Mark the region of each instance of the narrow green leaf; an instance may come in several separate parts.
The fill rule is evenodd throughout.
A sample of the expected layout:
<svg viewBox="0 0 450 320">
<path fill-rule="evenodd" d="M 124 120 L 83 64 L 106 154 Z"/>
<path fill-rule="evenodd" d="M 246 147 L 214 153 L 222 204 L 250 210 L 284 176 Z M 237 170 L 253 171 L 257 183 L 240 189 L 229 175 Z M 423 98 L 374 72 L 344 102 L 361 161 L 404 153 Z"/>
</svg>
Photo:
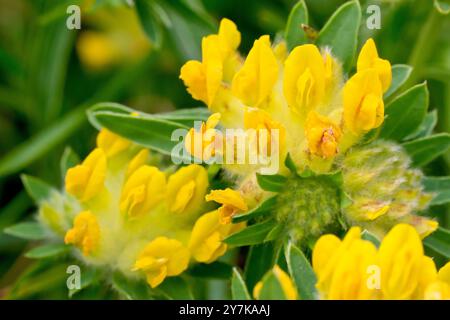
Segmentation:
<svg viewBox="0 0 450 320">
<path fill-rule="evenodd" d="M 233 272 L 231 280 L 231 289 L 232 299 L 235 300 L 252 300 L 241 274 L 237 268 L 233 268 Z"/>
<path fill-rule="evenodd" d="M 87 268 L 86 270 L 82 270 L 81 275 L 80 283 L 80 287 L 77 289 L 70 289 L 68 292 L 68 297 L 71 298 L 77 293 L 93 284 L 98 281 L 101 274 L 99 270 L 91 268 Z"/>
<path fill-rule="evenodd" d="M 277 202 L 277 196 L 273 196 L 261 202 L 257 207 L 256 207 L 249 211 L 241 214 L 234 215 L 232 219 L 233 223 L 244 222 L 242 221 L 247 221 L 254 218 L 263 216 L 270 213 L 275 207 Z"/>
<path fill-rule="evenodd" d="M 86 113 L 89 121 L 93 126 L 99 130 L 101 130 L 102 126 L 96 119 L 95 114 L 103 112 L 109 112 L 117 114 L 129 115 L 134 112 L 140 116 L 141 113 L 133 109 L 118 103 L 110 102 L 101 102 L 95 104 L 88 109 Z"/>
<path fill-rule="evenodd" d="M 232 266 L 226 263 L 220 261 L 216 261 L 209 264 L 198 263 L 191 267 L 188 271 L 189 275 L 200 278 L 217 279 L 230 279 L 232 272 Z"/>
<path fill-rule="evenodd" d="M 428 105 L 429 93 L 425 82 L 411 88 L 387 105 L 386 112 L 387 117 L 384 122 L 380 134 L 380 138 L 395 140 L 400 141 L 413 132 L 418 128 L 424 119 Z"/>
<path fill-rule="evenodd" d="M 428 163 L 439 156 L 446 152 L 450 146 L 450 134 L 446 133 L 440 133 L 423 138 L 408 142 L 404 143 L 403 146 L 408 153 L 411 157 L 415 166 L 422 166 Z"/>
<path fill-rule="evenodd" d="M 275 220 L 271 219 L 263 222 L 252 225 L 227 237 L 224 242 L 230 245 L 238 246 L 242 246 L 258 244 L 263 243 L 266 237 L 271 230 L 275 227 L 277 223 Z"/>
<path fill-rule="evenodd" d="M 281 223 L 278 223 L 267 235 L 264 240 L 264 242 L 266 242 L 276 240 L 282 237 L 283 231 L 285 231 L 285 225 Z"/>
<path fill-rule="evenodd" d="M 134 280 L 126 278 L 123 274 L 117 271 L 113 274 L 112 279 L 112 285 L 114 289 L 124 296 L 127 300 L 142 300 L 151 299 L 150 289 L 147 283 L 141 279 L 142 280 Z"/>
<path fill-rule="evenodd" d="M 438 119 L 437 111 L 433 110 L 427 114 L 420 125 L 416 130 L 406 137 L 405 136 L 405 140 L 409 140 L 421 138 L 431 135 L 435 126 L 436 126 Z"/>
<path fill-rule="evenodd" d="M 288 153 L 285 159 L 284 163 L 286 167 L 290 170 L 292 174 L 297 175 L 298 173 L 297 168 L 289 153 Z"/>
<path fill-rule="evenodd" d="M 450 202 L 450 177 L 424 177 L 422 182 L 426 191 L 430 192 L 435 193 L 435 195 L 430 204 L 433 205 L 439 205 L 444 204 Z"/>
<path fill-rule="evenodd" d="M 423 242 L 425 246 L 430 248 L 446 257 L 446 258 L 450 258 L 450 231 L 441 227 L 440 226 L 437 230 L 423 240 Z"/>
<path fill-rule="evenodd" d="M 373 234 L 367 230 L 366 229 L 362 231 L 361 237 L 362 239 L 367 240 L 371 242 L 377 247 L 379 247 L 380 243 L 380 240 Z"/>
<path fill-rule="evenodd" d="M 262 286 L 258 298 L 260 300 L 286 300 L 286 296 L 283 289 L 282 285 L 279 280 L 274 273 L 272 269 L 262 278 Z"/>
<path fill-rule="evenodd" d="M 392 79 L 391 84 L 389 88 L 384 95 L 385 99 L 389 97 L 399 89 L 406 81 L 409 77 L 412 71 L 412 67 L 407 65 L 401 64 L 397 64 L 392 66 Z"/>
<path fill-rule="evenodd" d="M 261 280 L 261 279 L 268 270 L 272 268 L 275 263 L 277 255 L 277 251 L 273 242 L 267 242 L 259 245 L 251 246 L 246 260 L 245 269 L 244 276 L 245 274 L 245 281 L 250 291 L 251 292 L 257 282 Z"/>
<path fill-rule="evenodd" d="M 38 204 L 48 199 L 54 190 L 52 186 L 41 180 L 35 177 L 30 176 L 23 174 L 21 177 L 22 182 L 29 196 Z"/>
<path fill-rule="evenodd" d="M 35 222 L 23 222 L 4 229 L 5 233 L 16 237 L 25 239 L 30 240 L 39 240 L 44 239 L 46 235 L 45 231 L 39 223 Z"/>
<path fill-rule="evenodd" d="M 307 43 L 307 38 L 305 33 L 302 28 L 302 24 L 308 25 L 308 14 L 306 5 L 304 0 L 300 0 L 292 9 L 289 15 L 285 31 L 284 39 L 285 38 L 288 50 L 291 51 L 295 47 L 299 45 Z"/>
<path fill-rule="evenodd" d="M 317 299 L 318 295 L 315 285 L 317 281 L 315 274 L 309 262 L 301 250 L 294 245 L 288 242 L 285 247 L 285 254 L 289 272 L 296 286 L 299 297 L 304 300 L 312 300 Z"/>
<path fill-rule="evenodd" d="M 358 1 L 349 1 L 336 10 L 319 33 L 316 44 L 323 47 L 326 46 L 330 47 L 332 52 L 343 64 L 344 70 L 348 71 L 352 65 L 356 51 L 357 43 L 357 38 L 361 17 L 361 9 Z"/>
<path fill-rule="evenodd" d="M 25 253 L 25 257 L 35 259 L 40 259 L 45 258 L 52 257 L 63 254 L 69 252 L 70 248 L 70 247 L 64 244 L 59 243 L 57 244 L 49 244 L 37 247 L 36 247 Z"/>
<path fill-rule="evenodd" d="M 153 47 L 157 49 L 161 47 L 162 41 L 162 27 L 158 17 L 152 5 L 153 1 L 151 0 L 135 0 L 135 7 L 142 27 L 146 34 L 152 42 Z"/>
<path fill-rule="evenodd" d="M 167 112 L 153 115 L 156 117 L 163 119 L 190 127 L 193 127 L 195 121 L 206 121 L 211 114 L 207 108 L 199 107 L 200 108 L 182 109 L 176 110 L 171 112 Z"/>
<path fill-rule="evenodd" d="M 159 152 L 166 155 L 170 155 L 175 147 L 181 143 L 178 140 L 174 141 L 171 138 L 175 130 L 181 129 L 179 137 L 184 137 L 189 127 L 170 121 L 148 115 L 143 117 L 105 111 L 94 111 L 92 115 L 99 124 L 111 131 L 134 142 Z M 178 159 L 190 161 L 191 157 L 180 149 L 180 153 L 174 153 L 174 157 Z"/>
<path fill-rule="evenodd" d="M 70 147 L 66 147 L 63 153 L 60 161 L 60 165 L 61 177 L 64 179 L 68 169 L 73 167 L 80 163 L 80 158 Z"/>
<path fill-rule="evenodd" d="M 265 175 L 257 174 L 257 180 L 260 187 L 264 190 L 274 192 L 280 192 L 286 182 L 286 177 L 277 174 L 273 175 Z"/>
</svg>

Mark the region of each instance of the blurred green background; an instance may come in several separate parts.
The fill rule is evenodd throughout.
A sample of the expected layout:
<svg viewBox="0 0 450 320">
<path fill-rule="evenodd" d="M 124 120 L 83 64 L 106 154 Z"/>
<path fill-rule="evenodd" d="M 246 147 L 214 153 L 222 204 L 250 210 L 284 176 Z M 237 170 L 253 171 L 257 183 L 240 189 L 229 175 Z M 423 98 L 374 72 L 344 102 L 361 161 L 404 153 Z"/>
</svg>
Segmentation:
<svg viewBox="0 0 450 320">
<path fill-rule="evenodd" d="M 85 115 L 85 109 L 97 101 L 115 101 L 146 112 L 157 112 L 199 106 L 197 102 L 190 97 L 178 77 L 180 67 L 187 59 L 200 58 L 202 36 L 216 31 L 220 18 L 227 17 L 235 21 L 242 34 L 241 52 L 246 53 L 255 39 L 262 34 L 270 34 L 273 40 L 284 29 L 290 9 L 295 5 L 296 0 L 155 0 L 151 6 L 141 11 L 141 23 L 134 7 L 129 7 L 126 0 L 69 1 L 61 0 L 0 0 L 0 299 L 13 291 L 16 298 L 62 298 L 66 296 L 64 266 L 51 261 L 35 262 L 22 256 L 31 244 L 3 234 L 2 229 L 32 215 L 35 209 L 31 200 L 24 192 L 20 179 L 21 172 L 36 176 L 54 185 L 61 185 L 59 161 L 65 147 L 70 146 L 82 157 L 94 146 L 95 131 L 89 124 Z M 435 130 L 439 132 L 450 132 L 450 18 L 443 12 L 448 4 L 424 0 L 412 0 L 370 1 L 360 0 L 363 12 L 359 46 L 368 37 L 374 37 L 381 57 L 389 59 L 392 64 L 405 63 L 412 65 L 414 69 L 407 86 L 427 80 L 430 91 L 430 108 L 438 111 L 439 121 Z M 319 30 L 331 14 L 345 1 L 337 0 L 306 0 L 312 28 Z M 426 175 L 450 175 L 450 152 L 428 165 Z M 82 13 L 80 30 L 68 30 L 66 26 L 67 7 L 72 4 L 80 5 Z M 381 9 L 381 30 L 370 30 L 366 28 L 367 5 L 378 4 Z M 430 208 L 439 215 L 442 225 L 450 227 L 449 207 Z M 89 293 L 94 297 L 108 297 L 112 294 L 99 286 Z M 136 0 L 138 5 L 145 6 L 145 0 Z"/>
</svg>

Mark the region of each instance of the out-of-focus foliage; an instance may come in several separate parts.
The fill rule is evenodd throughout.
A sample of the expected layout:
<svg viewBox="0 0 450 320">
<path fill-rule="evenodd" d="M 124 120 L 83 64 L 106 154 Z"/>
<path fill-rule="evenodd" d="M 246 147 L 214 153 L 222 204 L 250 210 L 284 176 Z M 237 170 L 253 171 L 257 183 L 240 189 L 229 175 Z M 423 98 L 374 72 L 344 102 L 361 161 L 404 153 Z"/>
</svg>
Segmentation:
<svg viewBox="0 0 450 320">
<path fill-rule="evenodd" d="M 52 257 L 37 261 L 30 259 L 57 251 L 57 247 L 35 250 L 23 255 L 31 249 L 26 242 L 2 233 L 3 229 L 31 216 L 34 211 L 32 201 L 23 189 L 19 172 L 37 176 L 54 185 L 61 184 L 60 156 L 63 152 L 70 158 L 69 145 L 78 154 L 85 156 L 94 143 L 94 129 L 89 125 L 85 112 L 87 107 L 99 101 L 116 101 L 139 110 L 150 113 L 199 106 L 186 92 L 178 76 L 181 65 L 188 59 L 199 58 L 201 37 L 216 30 L 219 18 L 226 17 L 236 22 L 242 34 L 242 51 L 247 52 L 255 38 L 264 33 L 276 38 L 286 25 L 291 8 L 296 4 L 296 0 L 248 0 L 244 1 L 196 0 L 135 0 L 135 6 L 130 6 L 126 0 L 62 0 L 0 0 L 0 269 L 0 299 L 3 295 L 15 298 L 63 298 L 67 296 L 65 269 L 68 261 Z M 407 133 L 420 137 L 425 132 L 450 132 L 450 45 L 448 5 L 443 1 L 386 0 L 382 1 L 361 0 L 362 16 L 358 43 L 362 44 L 369 37 L 374 37 L 381 56 L 396 64 L 406 63 L 414 68 L 403 89 L 427 81 L 430 99 L 429 112 L 422 132 Z M 308 11 L 308 23 L 312 30 L 321 30 L 330 16 L 346 1 L 340 0 L 320 1 L 306 0 Z M 113 298 L 116 294 L 97 283 L 98 275 L 93 271 L 86 281 L 93 283 L 88 290 L 78 293 L 77 298 Z M 425 165 L 425 173 L 429 176 L 450 176 L 450 152 Z M 209 282 L 205 282 L 196 295 L 208 298 L 226 298 L 223 280 Z M 82 30 L 66 29 L 67 6 L 78 3 L 82 9 Z M 366 27 L 367 7 L 373 3 L 381 7 L 381 30 L 371 30 Z M 450 227 L 450 209 L 435 199 L 434 213 L 438 215 L 442 226 Z M 243 298 L 248 296 L 239 271 L 233 270 L 233 295 Z M 291 265 L 302 263 L 302 258 L 294 248 L 286 248 Z M 261 245 L 252 248 L 247 261 L 271 250 Z M 261 278 L 262 274 L 245 275 L 250 288 Z M 424 183 L 431 192 L 437 186 L 438 181 L 429 180 Z M 220 266 L 210 268 L 209 272 L 224 273 Z M 116 279 L 115 284 L 120 287 L 124 279 Z M 449 189 L 439 197 L 448 197 Z"/>
</svg>

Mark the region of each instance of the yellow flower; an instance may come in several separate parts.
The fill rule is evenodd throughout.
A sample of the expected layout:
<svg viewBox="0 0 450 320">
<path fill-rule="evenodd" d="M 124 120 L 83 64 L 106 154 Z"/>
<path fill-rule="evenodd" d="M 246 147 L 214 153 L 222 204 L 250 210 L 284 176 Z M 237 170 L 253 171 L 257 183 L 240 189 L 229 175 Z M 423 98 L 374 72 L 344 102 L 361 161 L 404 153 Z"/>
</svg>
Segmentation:
<svg viewBox="0 0 450 320">
<path fill-rule="evenodd" d="M 187 87 L 187 91 L 191 94 L 194 99 L 203 101 L 209 108 L 213 103 L 224 76 L 224 65 L 238 46 L 240 42 L 240 34 L 233 22 L 227 19 L 222 19 L 219 30 L 218 35 L 210 35 L 202 39 L 202 62 L 191 60 L 184 64 L 180 72 L 180 77 Z"/>
<path fill-rule="evenodd" d="M 375 293 L 374 289 L 368 286 L 369 275 L 368 270 L 369 266 L 374 265 L 376 260 L 376 249 L 373 244 L 360 238 L 360 228 L 353 226 L 342 241 L 333 235 L 324 235 L 319 239 L 314 247 L 312 261 L 314 270 L 318 278 L 317 287 L 323 298 L 330 299 L 370 299 Z"/>
<path fill-rule="evenodd" d="M 274 53 L 270 46 L 270 41 L 269 36 L 261 36 L 254 44 L 247 57 L 243 66 L 235 76 L 232 82 L 232 93 L 239 98 L 244 104 L 257 107 L 268 98 L 277 79 L 278 75 L 278 63 Z"/>
<path fill-rule="evenodd" d="M 196 130 L 195 128 L 191 128 L 186 136 L 184 141 L 186 150 L 191 154 L 197 158 L 206 161 L 215 155 L 216 146 L 220 150 L 222 146 L 221 135 L 214 129 L 217 125 L 220 119 L 220 113 L 215 113 L 210 116 L 206 122 L 202 122 L 200 130 Z"/>
<path fill-rule="evenodd" d="M 362 48 L 358 57 L 357 66 L 357 71 L 359 72 L 363 70 L 370 69 L 372 68 L 376 70 L 382 85 L 383 92 L 386 92 L 390 86 L 392 79 L 392 74 L 390 62 L 387 60 L 379 58 L 377 50 L 375 43 L 371 37 L 366 42 Z"/>
<path fill-rule="evenodd" d="M 182 243 L 177 240 L 164 237 L 158 237 L 149 243 L 142 251 L 139 255 L 132 270 L 135 271 L 143 271 L 146 275 L 148 284 L 153 288 L 162 283 L 167 276 L 175 276 L 181 274 L 188 266 L 190 256 L 189 251 Z"/>
<path fill-rule="evenodd" d="M 287 300 L 296 300 L 298 297 L 296 289 L 291 279 L 288 274 L 281 269 L 277 264 L 272 269 L 273 274 L 279 283 L 286 299 Z M 264 281 L 259 281 L 255 286 L 253 290 L 253 295 L 255 299 L 259 299 L 264 286 Z M 270 290 L 271 288 L 267 288 Z"/>
<path fill-rule="evenodd" d="M 204 197 L 208 187 L 208 177 L 206 169 L 200 165 L 192 164 L 180 169 L 169 177 L 167 187 L 166 199 L 170 212 L 187 216 L 199 211 L 202 207 L 204 202 Z"/>
<path fill-rule="evenodd" d="M 166 184 L 166 179 L 164 173 L 160 171 L 157 167 L 144 165 L 132 173 L 131 175 L 126 181 L 122 190 L 120 201 L 120 210 L 129 216 L 134 217 L 145 214 L 160 203 L 164 199 Z"/>
<path fill-rule="evenodd" d="M 448 263 L 440 269 L 435 280 L 428 285 L 425 291 L 424 295 L 424 299 L 431 300 L 450 300 L 450 262 L 446 262 Z"/>
<path fill-rule="evenodd" d="M 119 136 L 106 129 L 101 129 L 97 137 L 97 147 L 102 149 L 105 153 L 107 157 L 112 157 L 129 148 L 132 142 Z"/>
<path fill-rule="evenodd" d="M 91 255 L 97 248 L 99 243 L 100 237 L 100 228 L 96 217 L 89 211 L 82 211 L 75 217 L 74 221 L 74 225 L 72 229 L 68 230 L 65 236 L 64 240 L 66 244 L 73 244 L 80 248 L 85 256 Z"/>
<path fill-rule="evenodd" d="M 305 132 L 308 143 L 309 149 L 312 154 L 326 158 L 330 158 L 334 156 L 338 153 L 338 143 L 342 134 L 340 128 L 336 125 L 328 118 L 319 114 L 314 111 L 310 111 L 306 120 L 306 125 Z"/>
<path fill-rule="evenodd" d="M 233 215 L 238 212 L 247 211 L 248 209 L 247 205 L 244 200 L 241 194 L 237 191 L 228 188 L 224 190 L 213 190 L 205 197 L 206 201 L 214 201 L 223 205 L 218 209 L 220 216 L 220 222 L 224 224 L 230 223 Z"/>
<path fill-rule="evenodd" d="M 406 299 L 410 298 L 416 289 L 420 280 L 421 272 L 424 263 L 422 242 L 417 232 L 412 226 L 405 224 L 398 224 L 390 230 L 383 240 L 379 248 L 378 257 L 378 261 L 381 271 L 381 290 L 385 299 Z"/>
<path fill-rule="evenodd" d="M 189 243 L 189 248 L 196 261 L 206 263 L 210 263 L 214 261 L 225 253 L 228 247 L 227 244 L 222 242 L 222 240 L 232 233 L 242 228 L 245 224 L 222 224 L 220 221 L 220 215 L 217 209 L 201 216 L 196 222 L 193 228 Z"/>
<path fill-rule="evenodd" d="M 143 149 L 137 153 L 128 164 L 127 169 L 125 176 L 127 178 L 134 172 L 138 169 L 143 165 L 147 163 L 149 156 L 150 153 L 148 149 Z"/>
<path fill-rule="evenodd" d="M 284 127 L 280 122 L 273 120 L 270 114 L 263 110 L 255 108 L 247 108 L 244 113 L 244 129 L 255 129 L 257 134 L 255 143 L 257 143 L 257 146 L 266 148 L 266 150 L 259 149 L 257 153 L 270 156 L 272 151 L 271 148 L 272 143 L 278 146 L 279 153 L 284 149 L 286 136 L 286 131 Z M 260 130 L 266 131 L 267 137 L 267 146 L 260 145 Z M 272 142 L 272 136 L 273 130 L 278 130 L 278 141 Z"/>
<path fill-rule="evenodd" d="M 289 106 L 295 111 L 299 113 L 307 112 L 315 107 L 323 100 L 325 92 L 325 68 L 324 61 L 317 47 L 311 44 L 297 46 L 289 55 L 285 62 L 283 83 L 284 95 Z"/>
<path fill-rule="evenodd" d="M 67 172 L 65 180 L 65 184 L 67 192 L 75 196 L 81 201 L 88 201 L 98 194 L 103 188 L 107 167 L 107 162 L 105 153 L 102 149 L 98 148 L 92 151 L 81 164 L 69 169 Z"/>
<path fill-rule="evenodd" d="M 372 68 L 373 69 L 366 69 L 358 72 L 348 80 L 343 89 L 344 117 L 344 123 L 346 128 L 350 129 L 350 131 L 357 135 L 378 127 L 383 123 L 384 117 L 384 104 L 382 98 L 382 91 L 381 84 L 378 78 L 376 70 Z"/>
</svg>

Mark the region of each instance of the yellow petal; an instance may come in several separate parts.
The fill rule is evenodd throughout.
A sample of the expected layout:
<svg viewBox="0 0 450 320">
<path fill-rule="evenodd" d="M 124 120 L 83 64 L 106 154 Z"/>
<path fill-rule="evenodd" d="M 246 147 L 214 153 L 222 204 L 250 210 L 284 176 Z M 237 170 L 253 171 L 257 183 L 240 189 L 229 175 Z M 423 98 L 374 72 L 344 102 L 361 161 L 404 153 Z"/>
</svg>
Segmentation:
<svg viewBox="0 0 450 320">
<path fill-rule="evenodd" d="M 129 163 L 127 169 L 126 173 L 126 177 L 128 177 L 139 168 L 143 165 L 147 163 L 149 156 L 150 153 L 148 149 L 143 149 L 137 153 Z"/>
<path fill-rule="evenodd" d="M 382 98 L 381 84 L 374 69 L 367 69 L 357 73 L 346 82 L 343 91 L 344 115 L 344 121 L 345 127 L 355 134 L 360 134 L 381 125 L 384 119 L 384 104 Z"/>
<path fill-rule="evenodd" d="M 107 157 L 112 157 L 116 155 L 129 148 L 132 142 L 119 136 L 106 129 L 101 129 L 97 137 L 97 147 L 102 149 L 105 153 Z"/>
<path fill-rule="evenodd" d="M 358 57 L 357 66 L 357 72 L 368 69 L 374 68 L 378 75 L 382 85 L 383 92 L 386 92 L 390 86 L 392 79 L 392 74 L 390 62 L 387 60 L 379 58 L 375 43 L 371 37 L 366 42 L 362 48 Z"/>
<path fill-rule="evenodd" d="M 208 176 L 205 168 L 196 164 L 193 164 L 183 167 L 169 177 L 167 185 L 166 202 L 171 211 L 171 212 L 178 213 L 188 216 L 195 213 L 199 212 L 203 206 L 204 202 L 204 197 L 208 187 Z"/>
<path fill-rule="evenodd" d="M 188 249 L 179 241 L 174 239 L 170 239 L 166 237 L 157 237 L 147 245 L 139 254 L 133 269 L 135 271 L 141 270 L 146 273 L 147 281 L 150 285 L 153 288 L 157 286 L 164 280 L 166 276 L 175 276 L 180 274 L 187 269 L 190 255 Z"/>
<path fill-rule="evenodd" d="M 202 101 L 206 104 L 208 104 L 208 100 L 206 84 L 206 76 L 205 72 L 204 67 L 201 62 L 192 60 L 190 60 L 183 65 L 180 71 L 180 79 L 182 79 L 188 91 L 194 99 Z"/>
<path fill-rule="evenodd" d="M 241 39 L 241 35 L 236 26 L 234 22 L 226 18 L 223 18 L 220 23 L 218 34 L 220 42 L 221 52 L 222 50 L 222 56 L 225 58 L 229 57 L 231 53 L 237 49 L 240 43 Z"/>
<path fill-rule="evenodd" d="M 306 112 L 315 108 L 324 97 L 325 89 L 325 68 L 324 61 L 318 49 L 315 45 L 307 44 L 308 45 L 297 46 L 289 55 L 285 62 L 283 85 L 283 92 L 289 106 L 295 111 L 299 113 Z"/>
<path fill-rule="evenodd" d="M 381 271 L 381 289 L 385 298 L 390 299 L 407 299 L 411 297 L 418 285 L 420 278 L 420 273 L 423 262 L 423 249 L 421 240 L 416 230 L 411 226 L 407 224 L 398 224 L 392 228 L 383 240 L 379 248 L 378 256 L 379 264 Z"/>
<path fill-rule="evenodd" d="M 254 44 L 247 57 L 243 66 L 235 76 L 232 82 L 232 93 L 236 96 L 245 104 L 249 106 L 258 106 L 269 97 L 278 77 L 278 62 L 270 46 L 270 41 L 268 36 L 263 36 L 254 42 Z"/>
<path fill-rule="evenodd" d="M 438 275 L 438 279 L 450 285 L 450 262 L 447 262 L 444 266 L 439 269 Z"/>
<path fill-rule="evenodd" d="M 96 217 L 89 211 L 82 211 L 75 217 L 74 222 L 74 227 L 67 231 L 64 240 L 66 244 L 73 244 L 81 249 L 84 255 L 87 256 L 91 255 L 98 247 L 100 239 L 100 228 Z"/>
<path fill-rule="evenodd" d="M 284 293 L 287 300 L 295 300 L 298 298 L 297 291 L 292 281 L 292 280 L 287 273 L 282 270 L 278 265 L 274 265 L 273 271 L 276 277 L 280 283 Z"/>
<path fill-rule="evenodd" d="M 341 136 L 341 129 L 326 117 L 321 115 L 314 111 L 311 111 L 308 115 L 306 120 L 305 131 L 309 149 L 311 153 L 326 158 L 334 157 L 338 151 L 338 143 Z"/>
<path fill-rule="evenodd" d="M 132 174 L 126 181 L 122 190 L 120 201 L 120 210 L 129 216 L 134 217 L 148 213 L 153 208 L 163 200 L 165 193 L 166 181 L 164 173 L 154 166 L 143 165 Z"/>
<path fill-rule="evenodd" d="M 96 148 L 89 154 L 82 164 L 76 166 L 68 170 L 65 179 L 65 184 L 67 192 L 75 196 L 81 201 L 88 201 L 98 194 L 103 188 L 107 167 L 107 163 L 106 156 L 103 150 L 99 148 Z"/>
</svg>

